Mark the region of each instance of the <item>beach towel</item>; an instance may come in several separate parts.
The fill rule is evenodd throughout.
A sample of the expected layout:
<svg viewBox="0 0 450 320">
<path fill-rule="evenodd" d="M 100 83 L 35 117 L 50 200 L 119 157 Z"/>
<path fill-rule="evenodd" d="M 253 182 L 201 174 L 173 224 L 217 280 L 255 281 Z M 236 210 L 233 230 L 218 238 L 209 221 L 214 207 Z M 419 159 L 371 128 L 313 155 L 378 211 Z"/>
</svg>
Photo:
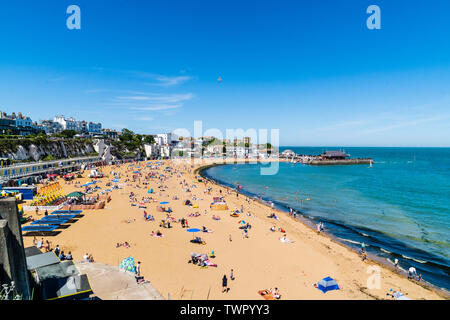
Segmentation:
<svg viewBox="0 0 450 320">
<path fill-rule="evenodd" d="M 258 295 L 259 294 L 266 300 L 276 300 L 269 291 L 270 290 L 260 290 L 262 291 L 258 291 Z"/>
</svg>

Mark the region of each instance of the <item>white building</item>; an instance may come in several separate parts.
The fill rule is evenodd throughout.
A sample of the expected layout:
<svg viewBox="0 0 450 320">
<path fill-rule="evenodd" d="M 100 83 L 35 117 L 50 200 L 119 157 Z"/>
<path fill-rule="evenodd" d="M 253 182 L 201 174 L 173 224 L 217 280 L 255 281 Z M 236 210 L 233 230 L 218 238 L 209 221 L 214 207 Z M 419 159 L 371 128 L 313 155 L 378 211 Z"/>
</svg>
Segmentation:
<svg viewBox="0 0 450 320">
<path fill-rule="evenodd" d="M 46 133 L 46 134 L 50 134 L 62 131 L 63 129 L 62 125 L 60 123 L 52 121 L 53 120 L 42 120 L 40 126 Z"/>
<path fill-rule="evenodd" d="M 166 157 L 170 158 L 171 156 L 172 147 L 169 145 L 162 145 L 160 151 L 160 156 L 166 158 Z"/>
<path fill-rule="evenodd" d="M 66 118 L 62 115 L 58 116 L 55 116 L 53 121 L 59 123 L 62 127 L 63 130 L 70 130 L 79 131 L 78 128 L 77 122 L 72 118 Z"/>
<path fill-rule="evenodd" d="M 178 142 L 178 136 L 172 133 L 166 133 L 162 134 L 158 134 L 154 137 L 156 142 L 160 145 L 171 145 L 174 143 Z"/>
<path fill-rule="evenodd" d="M 76 131 L 79 132 L 88 132 L 88 123 L 86 121 L 82 120 L 83 121 L 76 121 L 76 129 L 77 127 Z"/>
<path fill-rule="evenodd" d="M 161 156 L 160 155 L 160 146 L 156 144 L 144 144 L 144 148 L 146 155 L 147 158 L 152 158 Z"/>
</svg>

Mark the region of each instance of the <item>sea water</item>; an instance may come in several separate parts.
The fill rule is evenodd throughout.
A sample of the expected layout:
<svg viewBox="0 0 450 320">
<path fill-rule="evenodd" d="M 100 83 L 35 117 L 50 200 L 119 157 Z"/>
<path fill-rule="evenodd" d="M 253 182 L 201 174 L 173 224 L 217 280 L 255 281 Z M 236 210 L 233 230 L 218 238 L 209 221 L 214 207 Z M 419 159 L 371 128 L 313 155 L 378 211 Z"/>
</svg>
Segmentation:
<svg viewBox="0 0 450 320">
<path fill-rule="evenodd" d="M 237 164 L 213 167 L 205 170 L 203 174 L 223 184 L 234 187 L 238 185 L 242 186 L 242 192 L 273 202 L 280 208 L 295 208 L 304 217 L 316 224 L 323 221 L 326 230 L 341 242 L 358 250 L 364 242 L 367 251 L 390 263 L 397 257 L 401 269 L 406 270 L 413 265 L 426 281 L 450 291 L 450 148 L 347 148 L 343 150 L 354 158 L 371 157 L 374 161 L 373 165 L 314 166 L 290 163 L 280 163 L 278 173 L 274 175 L 260 175 L 260 168 L 268 164 Z M 326 150 L 337 150 L 336 148 L 316 147 L 284 147 L 279 150 L 291 149 L 298 154 L 318 155 Z"/>
</svg>

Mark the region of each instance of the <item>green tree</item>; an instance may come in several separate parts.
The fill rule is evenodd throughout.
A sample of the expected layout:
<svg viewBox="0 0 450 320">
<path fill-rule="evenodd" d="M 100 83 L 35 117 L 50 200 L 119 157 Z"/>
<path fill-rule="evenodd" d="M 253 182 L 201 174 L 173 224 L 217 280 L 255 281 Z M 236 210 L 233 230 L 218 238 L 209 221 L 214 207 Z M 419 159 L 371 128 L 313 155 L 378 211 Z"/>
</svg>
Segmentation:
<svg viewBox="0 0 450 320">
<path fill-rule="evenodd" d="M 153 144 L 155 141 L 153 136 L 151 135 L 146 135 L 143 140 L 144 143 L 147 144 Z"/>
<path fill-rule="evenodd" d="M 60 134 L 61 137 L 68 139 L 71 139 L 78 133 L 74 130 L 63 130 Z"/>
</svg>

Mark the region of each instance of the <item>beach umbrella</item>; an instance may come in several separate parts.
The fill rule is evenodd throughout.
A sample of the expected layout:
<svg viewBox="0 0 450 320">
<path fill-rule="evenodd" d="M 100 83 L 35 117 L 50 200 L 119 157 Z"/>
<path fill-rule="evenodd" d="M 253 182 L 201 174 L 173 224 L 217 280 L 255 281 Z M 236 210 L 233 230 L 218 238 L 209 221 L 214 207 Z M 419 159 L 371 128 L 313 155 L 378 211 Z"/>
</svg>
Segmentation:
<svg viewBox="0 0 450 320">
<path fill-rule="evenodd" d="M 150 189 L 150 191 L 149 189 L 147 193 L 153 193 L 153 189 Z"/>
<path fill-rule="evenodd" d="M 335 290 L 339 290 L 339 287 L 336 281 L 330 277 L 326 277 L 319 281 L 318 284 L 317 288 L 323 292 L 324 293 L 326 293 L 328 291 Z"/>
<path fill-rule="evenodd" d="M 119 264 L 119 268 L 129 272 L 136 273 L 135 261 L 133 257 L 129 257 L 122 260 L 123 261 Z"/>
<path fill-rule="evenodd" d="M 112 180 L 113 182 L 117 183 L 121 180 L 117 179 Z"/>
<path fill-rule="evenodd" d="M 201 231 L 200 229 L 196 228 L 192 228 L 188 229 L 185 231 L 193 233 L 193 240 L 194 238 L 194 234 Z"/>
<path fill-rule="evenodd" d="M 244 224 L 247 223 L 243 220 L 240 220 L 239 222 L 240 224 Z"/>
</svg>

